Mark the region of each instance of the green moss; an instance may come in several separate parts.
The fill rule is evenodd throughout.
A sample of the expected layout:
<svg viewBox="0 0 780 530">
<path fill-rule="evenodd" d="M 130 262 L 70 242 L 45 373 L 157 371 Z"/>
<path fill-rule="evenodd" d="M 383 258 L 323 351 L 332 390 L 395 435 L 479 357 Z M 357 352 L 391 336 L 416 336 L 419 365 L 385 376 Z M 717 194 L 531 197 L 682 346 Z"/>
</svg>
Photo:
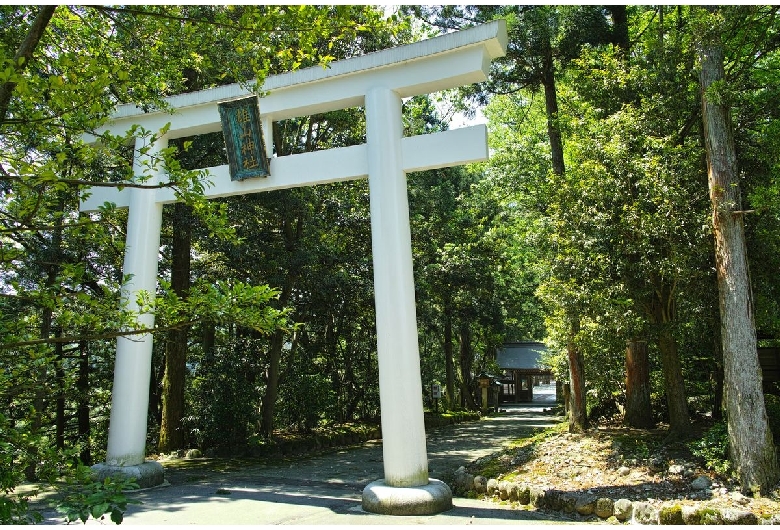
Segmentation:
<svg viewBox="0 0 780 530">
<path fill-rule="evenodd" d="M 518 491 L 518 503 L 521 505 L 530 505 L 530 490 L 528 486 L 522 486 Z"/>
<path fill-rule="evenodd" d="M 488 478 L 495 478 L 504 471 L 506 466 L 497 458 L 494 458 L 485 463 L 481 468 L 479 468 L 475 474 L 484 476 Z"/>
<path fill-rule="evenodd" d="M 646 437 L 639 438 L 631 434 L 621 434 L 613 437 L 612 445 L 616 448 L 616 452 L 626 458 L 647 459 L 657 448 L 659 444 L 657 439 Z"/>
<path fill-rule="evenodd" d="M 684 524 L 682 513 L 682 509 L 680 505 L 673 505 L 675 506 L 662 507 L 659 513 L 659 523 L 663 525 L 679 525 Z"/>
<path fill-rule="evenodd" d="M 702 508 L 697 510 L 695 515 L 698 516 L 699 524 L 705 525 L 716 524 L 722 524 L 722 517 L 721 512 L 717 510 L 712 508 Z"/>
<path fill-rule="evenodd" d="M 536 444 L 548 438 L 567 432 L 568 428 L 568 423 L 562 422 L 552 427 L 541 429 L 535 429 L 530 436 L 525 437 L 514 440 L 508 443 L 507 447 L 514 449 L 519 449 Z"/>
<path fill-rule="evenodd" d="M 412 487 L 427 484 L 429 480 L 428 468 L 422 467 L 409 476 L 402 479 L 397 480 L 393 477 L 389 478 L 385 476 L 385 482 L 388 486 L 399 487 Z"/>
</svg>

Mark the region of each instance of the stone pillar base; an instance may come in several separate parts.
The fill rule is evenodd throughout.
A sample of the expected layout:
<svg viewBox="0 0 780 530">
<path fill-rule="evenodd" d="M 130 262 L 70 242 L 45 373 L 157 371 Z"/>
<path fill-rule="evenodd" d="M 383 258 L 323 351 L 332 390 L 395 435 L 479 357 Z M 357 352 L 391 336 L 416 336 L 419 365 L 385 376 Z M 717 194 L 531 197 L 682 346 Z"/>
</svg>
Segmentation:
<svg viewBox="0 0 780 530">
<path fill-rule="evenodd" d="M 95 475 L 99 480 L 103 480 L 107 477 L 111 477 L 118 476 L 124 479 L 130 478 L 134 478 L 141 489 L 151 488 L 163 484 L 164 480 L 164 471 L 163 467 L 160 463 L 153 461 L 146 461 L 138 465 L 130 466 L 116 466 L 103 463 L 96 464 L 91 467 Z"/>
<path fill-rule="evenodd" d="M 393 487 L 386 485 L 384 480 L 377 480 L 367 485 L 362 494 L 362 506 L 365 511 L 386 515 L 431 515 L 443 512 L 452 508 L 452 492 L 445 482 L 430 478 L 427 485 L 414 487 Z"/>
</svg>

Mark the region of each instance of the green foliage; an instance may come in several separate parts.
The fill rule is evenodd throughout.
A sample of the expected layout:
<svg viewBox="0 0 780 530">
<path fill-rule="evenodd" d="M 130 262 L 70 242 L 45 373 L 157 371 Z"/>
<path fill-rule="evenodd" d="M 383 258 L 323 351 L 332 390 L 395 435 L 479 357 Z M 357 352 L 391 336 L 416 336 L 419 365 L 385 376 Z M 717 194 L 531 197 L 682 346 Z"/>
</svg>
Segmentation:
<svg viewBox="0 0 780 530">
<path fill-rule="evenodd" d="M 55 502 L 58 511 L 63 514 L 68 522 L 79 520 L 85 522 L 90 517 L 101 520 L 106 513 L 117 524 L 121 523 L 127 504 L 136 502 L 127 499 L 123 492 L 138 487 L 132 479 L 95 481 L 88 466 L 67 467 L 64 463 L 73 459 L 73 455 L 51 448 L 46 437 L 19 422 L 12 428 L 8 419 L 0 413 L 0 494 L 0 524 L 34 524 L 43 520 L 40 513 L 30 509 L 28 494 L 13 493 L 17 486 L 24 481 L 24 474 L 35 464 L 36 480 L 52 485 L 58 492 L 58 498 Z"/>
<path fill-rule="evenodd" d="M 275 309 L 268 304 L 279 296 L 279 291 L 266 285 L 251 286 L 241 282 L 231 282 L 219 280 L 213 283 L 203 280 L 192 286 L 186 299 L 177 296 L 166 281 L 161 280 L 162 296 L 156 297 L 154 307 L 143 303 L 141 311 L 155 312 L 161 327 L 175 327 L 200 321 L 223 325 L 231 323 L 262 333 L 267 333 L 285 327 L 288 323 L 286 317 L 288 311 Z"/>
<path fill-rule="evenodd" d="M 780 445 L 780 396 L 772 394 L 764 394 L 765 403 L 769 427 L 774 439 L 775 445 Z"/>
<path fill-rule="evenodd" d="M 335 417 L 336 404 L 334 391 L 327 375 L 323 373 L 317 363 L 303 362 L 299 359 L 291 359 L 280 389 L 279 402 L 276 412 L 276 424 L 284 426 L 307 433 L 320 424 L 322 420 Z"/>
<path fill-rule="evenodd" d="M 38 512 L 30 510 L 28 504 L 29 499 L 23 495 L 14 496 L 7 492 L 0 496 L 0 524 L 5 525 L 23 525 L 40 523 L 43 519 L 42 515 Z"/>
<path fill-rule="evenodd" d="M 91 518 L 102 521 L 108 514 L 111 521 L 118 525 L 122 523 L 128 504 L 141 504 L 136 500 L 127 498 L 126 492 L 138 488 L 133 478 L 113 478 L 107 477 L 102 481 L 94 479 L 90 468 L 83 466 L 78 466 L 73 477 L 69 482 L 64 496 L 57 504 L 57 509 L 65 518 L 68 523 L 78 521 L 85 523 Z"/>
<path fill-rule="evenodd" d="M 41 520 L 40 514 L 30 511 L 28 505 L 29 495 L 15 493 L 16 487 L 24 481 L 26 471 L 36 464 L 43 463 L 37 470 L 38 475 L 45 481 L 53 481 L 61 474 L 56 464 L 64 456 L 48 445 L 48 440 L 31 428 L 27 421 L 13 422 L 0 412 L 0 524 L 33 524 Z"/>
<path fill-rule="evenodd" d="M 445 6 L 409 8 L 450 29 L 506 17 L 511 37 L 507 57 L 495 62 L 489 83 L 467 87 L 458 104 L 467 110 L 490 94 L 491 162 L 471 169 L 442 169 L 408 176 L 423 382 L 445 381 L 445 351 L 450 351 L 467 395 L 470 375 L 492 366 L 495 349 L 506 339 L 547 339 L 557 376 L 566 377 L 565 347 L 570 342 L 584 353 L 592 411 L 621 400 L 625 340 L 639 336 L 649 339 L 654 405 L 661 416 L 666 387 L 655 339 L 664 334 L 676 340 L 687 391 L 694 389 L 703 404 L 718 360 L 717 313 L 700 123 L 695 44 L 701 29 L 719 32 L 729 54 L 728 80 L 707 94 L 732 105 L 746 201 L 746 221 L 758 327 L 767 336 L 780 334 L 778 155 L 780 151 L 778 22 L 776 6 L 725 7 L 713 13 L 687 6 L 506 6 Z M 59 6 L 31 60 L 19 66 L 12 59 L 40 7 L 0 6 L 0 87 L 14 86 L 2 117 L 0 264 L 0 399 L 8 404 L 2 417 L 2 512 L 7 519 L 25 521 L 25 501 L 12 494 L 25 473 L 54 477 L 65 458 L 56 445 L 82 451 L 105 445 L 114 334 L 137 326 L 135 313 L 119 307 L 126 214 L 107 204 L 97 215 L 78 214 L 78 196 L 89 185 L 122 187 L 148 185 L 148 176 L 134 177 L 128 135 L 102 135 L 100 144 L 88 145 L 83 134 L 97 131 L 120 102 L 165 109 L 167 95 L 239 82 L 255 90 L 266 75 L 367 53 L 410 37 L 410 24 L 365 6 Z M 224 451 L 245 446 L 257 432 L 260 405 L 274 407 L 278 427 L 315 431 L 318 425 L 375 417 L 379 414 L 367 184 L 356 182 L 210 201 L 201 196 L 209 178 L 201 167 L 222 163 L 213 137 L 176 140 L 146 167 L 164 169 L 165 183 L 194 210 L 193 281 L 186 296 L 175 294 L 169 284 L 170 232 L 163 233 L 161 280 L 155 303 L 140 303 L 157 316 L 157 330 L 189 328 L 187 442 Z M 346 110 L 274 123 L 277 156 L 365 142 L 365 121 L 361 109 Z M 404 101 L 406 134 L 428 133 L 446 129 L 430 98 L 420 96 Z M 69 513 L 78 521 L 91 494 L 96 513 L 112 514 L 109 484 L 85 493 Z M 552 171 L 551 126 L 562 132 L 566 171 Z M 274 354 L 278 354 L 280 394 L 265 400 Z M 720 463 L 714 433 L 701 449 L 703 458 Z M 544 100 L 555 89 L 560 108 L 551 116 Z M 145 148 L 160 131 L 137 131 Z M 770 422 L 780 416 L 767 397 Z M 54 409 L 84 413 L 85 422 Z"/>
<path fill-rule="evenodd" d="M 205 353 L 195 366 L 188 402 L 189 413 L 184 422 L 192 441 L 198 447 L 215 449 L 219 454 L 243 450 L 254 431 L 259 418 L 257 404 L 260 400 L 262 388 L 260 377 L 263 358 L 260 341 L 245 338 L 215 347 L 213 351 Z"/>
<path fill-rule="evenodd" d="M 701 459 L 706 467 L 713 470 L 722 475 L 728 475 L 731 471 L 731 465 L 728 459 L 728 429 L 726 421 L 722 421 L 715 424 L 706 432 L 702 438 L 688 443 L 688 446 L 694 456 Z"/>
</svg>

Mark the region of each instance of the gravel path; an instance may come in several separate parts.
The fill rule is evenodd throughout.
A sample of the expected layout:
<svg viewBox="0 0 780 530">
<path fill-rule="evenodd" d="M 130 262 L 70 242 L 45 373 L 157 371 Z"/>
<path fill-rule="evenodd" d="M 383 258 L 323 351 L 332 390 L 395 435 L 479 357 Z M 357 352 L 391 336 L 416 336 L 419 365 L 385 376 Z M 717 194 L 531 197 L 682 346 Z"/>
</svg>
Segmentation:
<svg viewBox="0 0 780 530">
<path fill-rule="evenodd" d="M 171 485 L 132 494 L 143 504 L 129 506 L 123 525 L 214 524 L 468 524 L 540 524 L 569 522 L 565 516 L 513 509 L 480 500 L 455 498 L 455 509 L 433 516 L 396 517 L 367 514 L 360 506 L 362 488 L 383 475 L 381 441 L 375 440 L 362 445 L 304 458 L 264 465 L 258 464 L 226 472 L 201 469 L 169 470 L 165 476 Z M 502 404 L 502 414 L 484 420 L 439 428 L 429 434 L 427 442 L 431 478 L 440 478 L 450 475 L 459 467 L 499 449 L 502 444 L 529 434 L 535 428 L 551 426 L 559 419 L 543 413 L 554 402 L 554 384 L 536 390 L 538 402 L 523 406 Z M 57 524 L 61 520 L 48 513 L 47 524 Z"/>
</svg>

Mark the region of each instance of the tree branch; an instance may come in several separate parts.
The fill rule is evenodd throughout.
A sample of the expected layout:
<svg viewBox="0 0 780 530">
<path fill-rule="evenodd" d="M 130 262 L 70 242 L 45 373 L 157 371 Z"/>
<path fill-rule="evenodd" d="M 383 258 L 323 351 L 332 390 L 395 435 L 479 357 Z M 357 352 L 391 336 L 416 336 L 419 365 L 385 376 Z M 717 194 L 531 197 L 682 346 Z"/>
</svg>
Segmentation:
<svg viewBox="0 0 780 530">
<path fill-rule="evenodd" d="M 38 45 L 43 34 L 57 7 L 56 5 L 44 5 L 41 9 L 36 17 L 25 38 L 14 56 L 14 69 L 17 74 L 21 73 L 29 63 L 33 53 Z M 5 120 L 12 95 L 17 83 L 10 80 L 0 86 L 0 123 Z"/>
<path fill-rule="evenodd" d="M 98 224 L 98 221 L 89 220 L 87 221 L 82 221 L 64 224 L 57 226 L 53 225 L 25 226 L 9 227 L 0 229 L 0 234 L 23 232 L 33 232 L 50 231 L 60 229 L 69 229 L 86 226 L 94 224 Z"/>
<path fill-rule="evenodd" d="M 123 188 L 154 189 L 170 188 L 176 186 L 180 183 L 171 181 L 154 184 L 146 184 L 123 181 L 119 182 L 93 181 L 79 179 L 58 179 L 55 181 L 46 181 L 52 183 L 72 185 L 73 186 L 100 187 Z M 3 174 L 0 180 L 4 180 L 22 182 L 28 184 L 30 183 L 30 178 L 26 177 L 11 175 L 4 171 L 2 171 Z"/>
<path fill-rule="evenodd" d="M 169 326 L 152 328 L 109 332 L 100 334 L 88 335 L 66 336 L 48 337 L 24 341 L 4 343 L 0 344 L 0 350 L 32 346 L 62 343 L 75 343 L 81 341 L 90 341 L 107 339 L 162 332 L 193 325 L 204 319 L 198 319 L 174 324 Z"/>
<path fill-rule="evenodd" d="M 112 12 L 119 13 L 125 13 L 137 16 L 145 16 L 186 23 L 193 23 L 204 24 L 234 30 L 245 32 L 260 33 L 299 33 L 313 31 L 317 29 L 313 27 L 279 28 L 263 29 L 253 27 L 243 26 L 210 20 L 166 13 L 161 13 L 126 7 L 118 8 L 114 7 L 93 5 L 92 8 L 107 15 Z M 347 29 L 352 27 L 347 25 L 342 25 L 335 27 L 339 29 Z"/>
</svg>

